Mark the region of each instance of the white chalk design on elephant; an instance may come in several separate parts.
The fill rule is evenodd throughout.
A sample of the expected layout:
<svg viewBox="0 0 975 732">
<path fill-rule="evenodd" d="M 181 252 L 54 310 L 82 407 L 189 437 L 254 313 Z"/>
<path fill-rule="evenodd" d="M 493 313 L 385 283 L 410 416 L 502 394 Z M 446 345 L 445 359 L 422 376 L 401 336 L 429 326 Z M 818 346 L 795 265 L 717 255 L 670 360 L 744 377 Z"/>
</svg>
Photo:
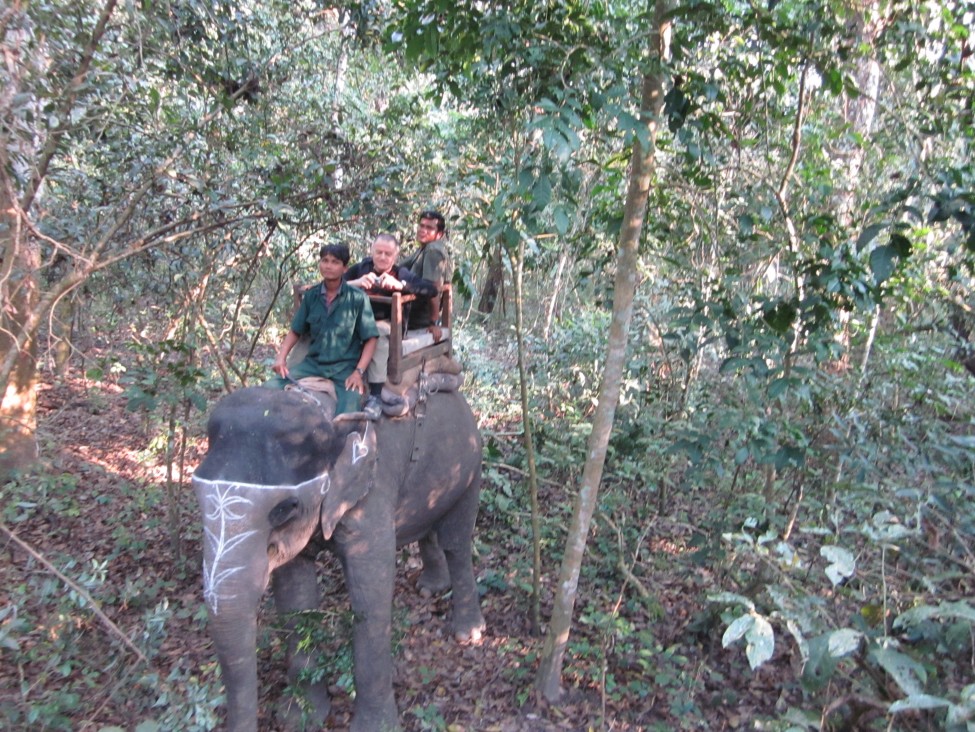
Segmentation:
<svg viewBox="0 0 975 732">
<path fill-rule="evenodd" d="M 315 490 L 324 496 L 330 488 L 330 472 L 325 472 L 298 485 L 268 485 L 205 479 L 194 476 L 193 482 L 200 485 L 206 502 L 204 529 L 205 540 L 212 555 L 212 563 L 207 561 L 205 553 L 203 564 L 204 599 L 214 614 L 218 614 L 220 599 L 232 599 L 235 595 L 222 595 L 219 588 L 227 579 L 241 570 L 245 565 L 221 567 L 228 554 L 258 530 L 250 530 L 237 533 L 228 528 L 229 524 L 246 519 L 255 503 L 240 493 L 246 491 L 285 491 L 293 493 L 305 493 L 307 489 Z"/>
<path fill-rule="evenodd" d="M 357 434 L 353 446 L 352 464 L 355 465 L 369 455 L 369 448 L 366 441 L 368 436 L 369 425 L 367 425 L 364 433 L 360 438 Z"/>
<path fill-rule="evenodd" d="M 214 614 L 218 614 L 218 605 L 221 598 L 219 591 L 220 585 L 229 577 L 241 570 L 243 566 L 220 568 L 223 556 L 256 532 L 252 530 L 227 536 L 227 523 L 244 519 L 246 510 L 242 511 L 238 507 L 249 507 L 254 504 L 251 500 L 236 494 L 240 486 L 234 483 L 227 483 L 222 489 L 217 482 L 212 482 L 213 489 L 206 497 L 211 509 L 205 513 L 207 521 L 204 528 L 205 537 L 212 551 L 213 561 L 210 567 L 205 559 L 203 565 L 204 599 Z M 218 533 L 213 530 L 213 526 L 218 526 Z"/>
</svg>

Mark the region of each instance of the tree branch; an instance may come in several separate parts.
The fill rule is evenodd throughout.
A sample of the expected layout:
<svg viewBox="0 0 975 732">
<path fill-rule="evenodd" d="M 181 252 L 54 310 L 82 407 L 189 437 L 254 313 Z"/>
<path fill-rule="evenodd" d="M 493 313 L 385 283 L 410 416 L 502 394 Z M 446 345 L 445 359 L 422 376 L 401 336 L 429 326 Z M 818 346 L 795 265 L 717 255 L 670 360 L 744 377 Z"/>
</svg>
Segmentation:
<svg viewBox="0 0 975 732">
<path fill-rule="evenodd" d="M 788 204 L 788 186 L 794 172 L 798 160 L 802 136 L 802 123 L 805 111 L 806 83 L 808 65 L 804 61 L 800 77 L 797 109 L 794 121 L 791 142 L 791 154 L 778 188 L 774 194 L 784 217 L 789 236 L 790 246 L 794 251 L 798 244 L 795 227 Z"/>
<path fill-rule="evenodd" d="M 42 555 L 23 540 L 19 538 L 15 532 L 4 523 L 0 521 L 0 531 L 42 565 L 82 598 L 96 616 L 111 634 L 116 636 L 145 664 L 149 665 L 149 659 L 134 643 L 100 608 L 97 602 L 86 590 L 64 574 Z"/>
<path fill-rule="evenodd" d="M 57 151 L 58 141 L 71 123 L 71 110 L 88 73 L 97 48 L 107 28 L 108 22 L 119 0 L 108 0 L 103 9 L 84 51 L 76 72 L 66 90 L 57 117 L 59 124 L 54 130 L 50 131 L 43 147 L 34 174 L 19 206 L 26 212 L 30 209 L 46 175 L 52 159 Z"/>
</svg>

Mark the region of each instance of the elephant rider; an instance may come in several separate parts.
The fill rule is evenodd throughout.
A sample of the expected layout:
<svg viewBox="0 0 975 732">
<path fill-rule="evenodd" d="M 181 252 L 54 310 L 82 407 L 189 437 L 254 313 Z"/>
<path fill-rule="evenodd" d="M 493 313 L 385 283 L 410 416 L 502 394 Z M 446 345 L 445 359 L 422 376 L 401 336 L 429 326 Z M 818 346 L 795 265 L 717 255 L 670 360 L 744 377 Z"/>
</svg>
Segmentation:
<svg viewBox="0 0 975 732">
<path fill-rule="evenodd" d="M 408 327 L 412 330 L 425 329 L 432 333 L 435 341 L 441 341 L 440 320 L 440 303 L 443 287 L 451 281 L 453 269 L 445 238 L 446 232 L 444 216 L 436 210 L 427 210 L 419 213 L 417 229 L 417 240 L 420 246 L 418 250 L 400 262 L 401 266 L 410 269 L 414 275 L 433 283 L 436 288 L 436 295 L 424 298 L 418 298 L 411 309 Z"/>
<path fill-rule="evenodd" d="M 395 266 L 400 248 L 396 237 L 389 233 L 380 233 L 371 244 L 370 256 L 349 268 L 345 275 L 345 283 L 371 294 L 388 296 L 394 292 L 413 294 L 424 301 L 438 295 L 439 291 L 434 283 L 420 278 L 404 266 Z M 387 378 L 387 365 L 389 353 L 389 337 L 391 325 L 391 305 L 384 303 L 373 303 L 373 312 L 380 335 L 367 372 L 370 396 L 380 397 L 383 385 Z"/>
<path fill-rule="evenodd" d="M 365 371 L 374 353 L 379 334 L 369 299 L 362 291 L 350 286 L 343 281 L 350 257 L 349 248 L 343 244 L 331 244 L 321 247 L 319 263 L 322 283 L 307 289 L 293 318 L 290 329 L 278 351 L 272 369 L 278 376 L 265 383 L 266 387 L 283 389 L 289 382 L 312 376 L 330 379 L 336 388 L 336 415 L 359 410 L 361 395 L 366 394 Z M 305 334 L 312 336 L 307 356 L 290 370 L 286 362 L 288 354 Z M 380 410 L 379 400 L 370 397 L 366 405 L 371 416 L 378 417 Z"/>
</svg>

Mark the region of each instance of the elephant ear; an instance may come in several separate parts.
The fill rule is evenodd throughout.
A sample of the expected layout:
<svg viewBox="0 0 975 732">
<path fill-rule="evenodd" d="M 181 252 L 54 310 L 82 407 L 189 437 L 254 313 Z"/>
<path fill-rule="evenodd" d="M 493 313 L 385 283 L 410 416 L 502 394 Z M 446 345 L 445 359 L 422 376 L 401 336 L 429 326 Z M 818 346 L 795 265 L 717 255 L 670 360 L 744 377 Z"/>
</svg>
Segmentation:
<svg viewBox="0 0 975 732">
<path fill-rule="evenodd" d="M 321 525 L 324 539 L 330 539 L 336 527 L 346 513 L 368 494 L 374 484 L 376 469 L 376 432 L 373 423 L 364 419 L 335 419 L 336 442 L 344 441 L 344 446 L 331 471 L 331 483 L 321 507 Z"/>
</svg>

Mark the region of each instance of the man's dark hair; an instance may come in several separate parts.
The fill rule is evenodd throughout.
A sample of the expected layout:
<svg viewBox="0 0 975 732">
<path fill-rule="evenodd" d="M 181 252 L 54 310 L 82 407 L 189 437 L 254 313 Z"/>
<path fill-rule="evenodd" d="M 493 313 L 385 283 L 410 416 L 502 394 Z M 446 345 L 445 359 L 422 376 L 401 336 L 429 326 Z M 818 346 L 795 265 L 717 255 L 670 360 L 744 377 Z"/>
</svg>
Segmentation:
<svg viewBox="0 0 975 732">
<path fill-rule="evenodd" d="M 350 259 L 350 252 L 348 246 L 344 244 L 327 244 L 321 247 L 319 254 L 320 259 L 324 258 L 326 255 L 330 255 L 338 259 L 347 267 Z"/>
<path fill-rule="evenodd" d="M 441 213 L 435 210 L 428 210 L 420 212 L 418 219 L 418 222 L 425 219 L 437 221 L 437 229 L 438 233 L 443 233 L 445 230 L 445 218 Z"/>
</svg>

